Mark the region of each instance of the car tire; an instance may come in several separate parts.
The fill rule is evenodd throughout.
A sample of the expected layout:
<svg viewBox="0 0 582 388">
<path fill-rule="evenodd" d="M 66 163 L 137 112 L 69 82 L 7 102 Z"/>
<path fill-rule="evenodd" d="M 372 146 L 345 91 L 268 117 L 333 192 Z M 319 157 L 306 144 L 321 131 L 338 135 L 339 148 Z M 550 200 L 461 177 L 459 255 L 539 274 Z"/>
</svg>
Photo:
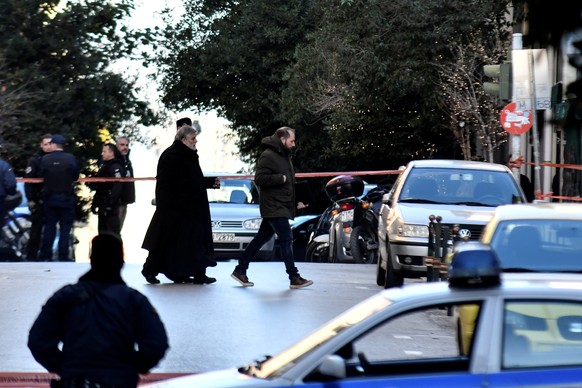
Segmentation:
<svg viewBox="0 0 582 388">
<path fill-rule="evenodd" d="M 383 260 L 382 255 L 382 251 L 379 245 L 378 252 L 377 269 L 377 273 L 376 284 L 383 287 L 385 284 L 386 275 L 386 271 L 381 265 Z M 386 241 L 388 241 L 387 239 L 386 237 Z"/>
<path fill-rule="evenodd" d="M 404 283 L 404 277 L 400 274 L 396 272 L 393 266 L 391 253 L 390 248 L 389 242 L 387 239 L 387 267 L 386 271 L 385 276 L 384 288 L 401 287 Z"/>
<path fill-rule="evenodd" d="M 381 267 L 381 258 L 378 258 L 377 263 L 377 275 L 376 284 L 379 286 L 384 286 L 385 282 L 386 274 L 385 270 Z"/>
<path fill-rule="evenodd" d="M 328 262 L 329 246 L 325 246 L 324 243 L 312 241 L 308 246 L 306 250 L 306 254 L 305 259 L 306 262 Z"/>
<path fill-rule="evenodd" d="M 374 264 L 377 262 L 378 250 L 378 245 L 376 236 L 372 231 L 370 227 L 366 225 L 360 225 L 353 228 L 350 238 L 350 246 L 352 257 L 356 263 L 365 264 Z M 371 245 L 376 247 L 373 249 L 369 249 L 370 244 Z"/>
</svg>

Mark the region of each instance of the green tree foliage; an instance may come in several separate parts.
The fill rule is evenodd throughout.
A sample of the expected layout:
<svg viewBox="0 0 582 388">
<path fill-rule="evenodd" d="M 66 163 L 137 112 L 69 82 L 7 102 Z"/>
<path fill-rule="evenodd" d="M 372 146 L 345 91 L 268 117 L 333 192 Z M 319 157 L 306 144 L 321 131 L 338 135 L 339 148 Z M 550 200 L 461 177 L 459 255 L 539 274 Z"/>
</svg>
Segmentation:
<svg viewBox="0 0 582 388">
<path fill-rule="evenodd" d="M 314 113 L 325 123 L 330 141 L 329 154 L 341 156 L 346 166 L 358 169 L 395 168 L 413 158 L 449 155 L 452 143 L 447 136 L 442 136 L 442 114 L 434 104 L 435 85 L 434 74 L 427 65 L 436 57 L 434 45 L 427 43 L 427 2 L 413 2 L 355 1 L 341 5 L 337 2 L 323 1 L 319 3 L 323 10 L 319 26 L 297 50 L 297 63 L 290 73 L 290 93 L 283 97 L 289 112 L 297 108 L 297 103 L 304 109 Z M 419 33 L 421 25 L 424 31 Z M 418 47 L 424 47 L 419 53 Z"/>
<path fill-rule="evenodd" d="M 296 161 L 302 171 L 377 169 L 395 168 L 413 158 L 461 156 L 449 125 L 448 111 L 443 110 L 442 79 L 436 64 L 457 62 L 456 53 L 452 47 L 465 44 L 473 32 L 504 11 L 506 3 L 493 0 L 458 0 L 444 1 L 422 0 L 369 0 L 269 1 L 265 0 L 225 1 L 184 0 L 187 11 L 181 22 L 167 26 L 165 40 L 166 53 L 158 59 L 162 65 L 164 101 L 172 108 L 216 109 L 233 123 L 233 128 L 240 136 L 241 154 L 252 161 L 259 150 L 259 139 L 286 123 L 298 129 L 298 146 Z"/>
<path fill-rule="evenodd" d="M 39 137 L 45 133 L 62 133 L 69 141 L 68 150 L 74 152 L 84 166 L 88 160 L 97 158 L 101 150 L 100 136 L 104 133 L 116 134 L 129 124 L 154 125 L 160 120 L 147 103 L 137 98 L 135 80 L 112 70 L 111 65 L 115 60 L 131 58 L 139 44 L 151 44 L 155 31 L 134 31 L 122 21 L 133 10 L 133 0 L 121 0 L 113 2 L 97 0 L 67 1 L 65 7 L 60 10 L 58 1 L 32 0 L 0 0 L 0 99 L 22 90 L 19 109 L 8 111 L 0 110 L 2 155 L 11 162 L 21 174 L 29 157 L 38 150 Z"/>
<path fill-rule="evenodd" d="M 241 140 L 240 145 L 241 153 L 253 161 L 262 137 L 273 133 L 275 129 L 286 123 L 279 118 L 281 98 L 286 86 L 284 75 L 286 70 L 294 61 L 293 55 L 297 43 L 302 40 L 306 32 L 313 28 L 314 16 L 311 10 L 311 0 L 253 0 L 244 2 L 232 1 L 184 1 L 186 13 L 179 22 L 169 22 L 166 28 L 165 39 L 166 51 L 159 57 L 159 64 L 163 70 L 162 87 L 164 92 L 163 101 L 169 108 L 180 109 L 217 110 L 219 114 L 231 121 Z"/>
</svg>

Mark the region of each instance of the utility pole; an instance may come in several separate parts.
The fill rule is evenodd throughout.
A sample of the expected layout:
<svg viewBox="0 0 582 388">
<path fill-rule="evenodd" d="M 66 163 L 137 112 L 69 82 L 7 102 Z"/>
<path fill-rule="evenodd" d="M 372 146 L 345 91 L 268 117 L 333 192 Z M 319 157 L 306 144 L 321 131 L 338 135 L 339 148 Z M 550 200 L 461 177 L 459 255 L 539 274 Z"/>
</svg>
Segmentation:
<svg viewBox="0 0 582 388">
<path fill-rule="evenodd" d="M 511 147 L 511 151 L 512 159 L 515 160 L 519 159 L 521 152 L 521 135 L 510 134 Z M 521 33 L 514 33 L 512 43 L 512 50 L 519 50 L 523 49 L 523 42 L 522 38 L 523 34 Z M 520 167 L 513 167 L 512 170 L 514 176 L 517 182 L 520 182 Z M 512 94 L 511 98 L 512 102 L 514 97 Z"/>
<path fill-rule="evenodd" d="M 534 168 L 534 194 L 539 200 L 541 193 L 541 168 L 540 164 L 539 141 L 537 119 L 535 77 L 533 51 L 528 49 L 528 60 L 530 71 L 530 89 L 532 130 L 533 144 Z"/>
</svg>

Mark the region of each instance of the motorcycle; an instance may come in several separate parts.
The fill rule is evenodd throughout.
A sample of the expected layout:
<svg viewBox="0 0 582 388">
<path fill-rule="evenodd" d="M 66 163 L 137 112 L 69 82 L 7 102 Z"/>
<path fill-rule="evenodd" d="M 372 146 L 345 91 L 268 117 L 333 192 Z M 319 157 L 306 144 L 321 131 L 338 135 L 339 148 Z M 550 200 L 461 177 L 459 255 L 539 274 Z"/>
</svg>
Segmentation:
<svg viewBox="0 0 582 388">
<path fill-rule="evenodd" d="M 24 250 L 29 238 L 30 222 L 29 215 L 17 211 L 17 207 L 21 204 L 23 198 L 22 194 L 19 190 L 16 195 L 7 196 L 4 205 L 7 211 L 5 218 L 2 222 L 2 226 L 0 229 L 0 261 L 24 261 Z"/>
<path fill-rule="evenodd" d="M 350 223 L 353 216 L 353 206 L 350 206 L 355 195 L 362 195 L 364 188 L 364 184 L 361 179 L 346 175 L 341 175 L 328 181 L 325 188 L 328 198 L 332 201 L 332 205 L 325 210 L 315 228 L 311 233 L 309 243 L 306 252 L 306 261 L 317 262 L 334 262 L 339 261 L 334 251 L 337 244 L 335 240 L 337 236 L 343 237 L 343 233 L 339 233 L 335 230 L 339 224 L 339 219 Z M 350 260 L 340 260 L 343 261 L 352 261 Z"/>
<path fill-rule="evenodd" d="M 354 202 L 355 209 L 349 246 L 351 255 L 355 262 L 373 264 L 377 262 L 378 256 L 378 232 L 379 209 L 381 205 L 382 196 L 388 191 L 386 188 L 378 186 L 371 190 L 363 197 Z"/>
<path fill-rule="evenodd" d="M 315 227 L 311 232 L 306 252 L 306 261 L 319 262 L 338 262 L 372 264 L 377 262 L 378 239 L 377 234 L 379 211 L 383 194 L 389 190 L 382 186 L 373 187 L 363 196 L 364 189 L 370 188 L 359 178 L 347 175 L 343 175 L 334 178 L 326 184 L 326 193 L 333 202 L 323 213 Z"/>
<path fill-rule="evenodd" d="M 26 256 L 26 248 L 30 239 L 31 217 L 27 199 L 23 196 L 24 186 L 23 182 L 18 182 L 17 187 L 17 193 L 11 196 L 7 196 L 4 205 L 7 212 L 5 218 L 1 220 L 0 233 L 0 262 L 5 262 L 30 261 Z M 74 234 L 74 226 L 71 231 L 69 250 L 69 258 L 75 260 L 75 255 L 76 245 L 79 241 Z M 53 255 L 55 255 L 58 248 L 58 237 L 56 238 L 53 245 Z M 57 228 L 57 237 L 59 233 Z"/>
</svg>

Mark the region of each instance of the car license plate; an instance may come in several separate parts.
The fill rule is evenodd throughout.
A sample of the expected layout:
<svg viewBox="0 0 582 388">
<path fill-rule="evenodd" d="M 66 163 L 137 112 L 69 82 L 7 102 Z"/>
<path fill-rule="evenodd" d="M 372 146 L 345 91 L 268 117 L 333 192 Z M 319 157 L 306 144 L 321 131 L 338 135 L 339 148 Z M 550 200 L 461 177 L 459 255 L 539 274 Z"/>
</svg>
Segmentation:
<svg viewBox="0 0 582 388">
<path fill-rule="evenodd" d="M 213 233 L 213 240 L 216 241 L 234 241 L 235 237 L 235 234 L 233 233 Z"/>
<path fill-rule="evenodd" d="M 350 210 L 343 211 L 340 213 L 341 217 L 342 218 L 340 218 L 342 222 L 348 222 L 353 221 L 354 215 L 354 210 L 352 209 Z"/>
</svg>

